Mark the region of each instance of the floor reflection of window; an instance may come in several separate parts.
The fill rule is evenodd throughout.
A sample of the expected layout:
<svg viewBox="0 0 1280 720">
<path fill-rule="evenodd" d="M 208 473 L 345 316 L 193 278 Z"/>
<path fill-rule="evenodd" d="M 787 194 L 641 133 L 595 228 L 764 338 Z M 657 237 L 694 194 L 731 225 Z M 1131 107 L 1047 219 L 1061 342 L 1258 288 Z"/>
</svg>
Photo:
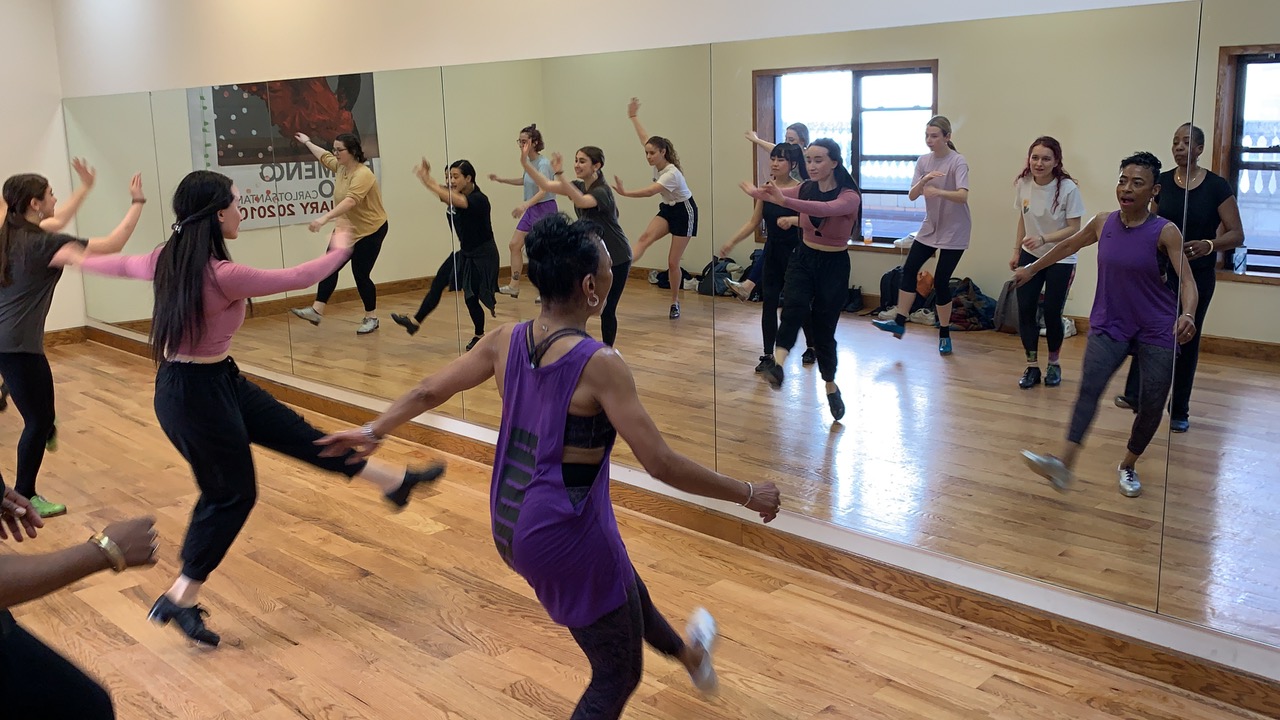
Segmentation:
<svg viewBox="0 0 1280 720">
<path fill-rule="evenodd" d="M 826 137 L 836 140 L 844 152 L 844 161 L 863 190 L 863 220 L 871 219 L 874 237 L 882 242 L 895 240 L 916 231 L 924 216 L 923 200 L 911 201 L 907 198 L 916 159 L 927 151 L 923 141 L 925 123 L 935 112 L 935 88 L 936 64 L 908 63 L 901 67 L 870 67 L 848 66 L 819 70 L 756 72 L 757 79 L 763 77 L 773 82 L 757 83 L 757 115 L 768 127 L 760 134 L 781 143 L 790 124 L 799 122 L 809 127 L 811 140 Z"/>
</svg>

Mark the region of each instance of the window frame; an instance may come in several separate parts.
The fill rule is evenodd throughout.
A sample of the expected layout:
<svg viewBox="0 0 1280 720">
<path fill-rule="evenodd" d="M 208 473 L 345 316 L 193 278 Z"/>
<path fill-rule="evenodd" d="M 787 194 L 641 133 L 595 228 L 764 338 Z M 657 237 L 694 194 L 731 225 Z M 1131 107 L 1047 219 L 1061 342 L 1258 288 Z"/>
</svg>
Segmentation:
<svg viewBox="0 0 1280 720">
<path fill-rule="evenodd" d="M 853 113 L 849 143 L 851 165 L 848 169 L 861 188 L 861 162 L 864 157 L 861 152 L 861 95 L 860 78 L 869 75 L 901 74 L 905 71 L 929 72 L 932 80 L 932 114 L 937 115 L 939 79 L 938 68 L 940 62 L 936 59 L 759 69 L 752 72 L 752 101 L 755 132 L 762 138 L 775 138 L 778 127 L 778 105 L 777 90 L 779 78 L 784 75 L 799 73 L 844 71 L 852 73 Z M 761 161 L 758 148 L 752 145 L 754 178 L 757 184 L 768 175 L 767 160 Z M 895 238 L 875 237 L 871 246 L 855 243 L 849 247 L 876 251 L 892 250 Z M 866 158 L 915 161 L 918 157 L 871 155 Z M 908 195 L 910 191 L 896 190 L 873 190 L 874 194 L 893 195 Z M 763 242 L 761 232 L 757 229 L 757 242 Z M 862 220 L 860 207 L 857 227 L 861 226 Z"/>
<path fill-rule="evenodd" d="M 1223 46 L 1219 48 L 1219 57 L 1215 114 L 1214 119 L 1212 169 L 1227 180 L 1235 194 L 1238 190 L 1239 175 L 1241 170 L 1259 169 L 1280 171 L 1280 145 L 1262 151 L 1276 156 L 1273 162 L 1245 161 L 1240 159 L 1245 149 L 1236 143 L 1243 133 L 1243 112 L 1244 94 L 1240 91 L 1247 66 L 1257 60 L 1265 59 L 1269 62 L 1280 63 L 1280 44 L 1265 45 Z M 1242 275 L 1228 269 L 1218 268 L 1218 280 L 1274 285 L 1280 285 L 1280 274 L 1247 269 Z M 1256 250 L 1249 253 L 1257 252 L 1269 257 L 1280 256 L 1280 251 Z M 1256 152 L 1257 148 L 1249 148 L 1248 152 Z"/>
</svg>

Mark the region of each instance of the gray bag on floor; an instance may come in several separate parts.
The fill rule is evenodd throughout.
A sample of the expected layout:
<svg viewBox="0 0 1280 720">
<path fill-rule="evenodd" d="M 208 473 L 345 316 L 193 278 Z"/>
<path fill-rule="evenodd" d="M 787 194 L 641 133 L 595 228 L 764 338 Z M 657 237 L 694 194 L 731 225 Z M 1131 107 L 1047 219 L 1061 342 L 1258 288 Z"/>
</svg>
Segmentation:
<svg viewBox="0 0 1280 720">
<path fill-rule="evenodd" d="M 1013 281 L 1009 280 L 1004 283 L 996 305 L 994 320 L 995 329 L 1000 332 L 1018 334 L 1018 309 L 1016 287 Z"/>
</svg>

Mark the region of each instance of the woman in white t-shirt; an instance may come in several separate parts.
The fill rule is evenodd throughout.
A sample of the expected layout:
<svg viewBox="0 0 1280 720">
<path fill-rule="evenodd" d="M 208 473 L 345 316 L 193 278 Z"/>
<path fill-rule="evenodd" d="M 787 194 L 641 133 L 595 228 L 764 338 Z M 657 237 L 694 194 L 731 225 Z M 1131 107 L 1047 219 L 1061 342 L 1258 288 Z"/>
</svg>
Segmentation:
<svg viewBox="0 0 1280 720">
<path fill-rule="evenodd" d="M 1058 243 L 1070 237 L 1080 229 L 1084 208 L 1079 188 L 1063 166 L 1061 145 L 1054 137 L 1043 136 L 1036 139 L 1029 148 L 1025 167 L 1015 181 L 1016 194 L 1015 207 L 1019 213 L 1013 255 L 1009 264 L 1011 270 L 1028 265 L 1043 257 Z M 1078 257 L 1074 253 L 1039 272 L 1017 290 L 1019 332 L 1026 355 L 1027 366 L 1018 384 L 1025 390 L 1042 382 L 1038 360 L 1039 327 L 1037 321 L 1037 307 L 1042 291 L 1044 296 L 1043 310 L 1049 354 L 1047 368 L 1043 381 L 1047 387 L 1057 387 L 1062 378 L 1058 355 L 1064 338 L 1062 315 Z"/>
<path fill-rule="evenodd" d="M 680 168 L 679 159 L 672 142 L 664 137 L 647 135 L 638 118 L 639 100 L 633 97 L 628 106 L 628 115 L 645 150 L 647 159 L 654 170 L 653 183 L 639 190 L 625 190 L 619 177 L 615 176 L 614 190 L 620 195 L 633 198 L 642 198 L 658 195 L 662 198 L 657 215 L 653 218 L 635 245 L 632 263 L 638 265 L 641 257 L 652 244 L 669 234 L 673 236 L 667 260 L 672 301 L 669 317 L 675 319 L 680 317 L 679 294 L 682 276 L 680 263 L 691 238 L 697 235 L 698 220 L 697 207 Z"/>
</svg>

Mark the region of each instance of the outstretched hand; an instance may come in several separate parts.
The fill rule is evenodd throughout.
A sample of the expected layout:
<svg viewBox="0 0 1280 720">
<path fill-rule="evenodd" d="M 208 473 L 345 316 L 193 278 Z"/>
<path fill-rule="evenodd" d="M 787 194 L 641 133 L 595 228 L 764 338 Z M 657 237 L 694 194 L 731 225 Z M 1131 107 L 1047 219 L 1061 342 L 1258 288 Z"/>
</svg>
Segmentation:
<svg viewBox="0 0 1280 720">
<path fill-rule="evenodd" d="M 627 113 L 630 118 L 636 118 L 640 107 L 640 102 L 638 98 L 632 97 L 628 105 Z"/>
<path fill-rule="evenodd" d="M 332 433 L 315 441 L 315 445 L 324 447 L 319 454 L 322 457 L 339 457 L 350 453 L 346 464 L 355 464 L 367 458 L 376 452 L 381 444 L 372 442 L 366 437 L 361 428 L 353 428 L 348 430 Z"/>
<path fill-rule="evenodd" d="M 347 250 L 353 247 L 355 243 L 354 229 L 349 223 L 340 223 L 336 225 L 331 234 L 329 244 L 330 250 Z"/>
<path fill-rule="evenodd" d="M 11 534 L 15 542 L 23 542 L 24 534 L 31 539 L 36 537 L 38 528 L 43 527 L 43 520 L 27 498 L 19 494 L 11 488 L 6 487 L 0 502 L 0 540 L 8 539 Z"/>
<path fill-rule="evenodd" d="M 766 482 L 753 485 L 753 493 L 749 502 L 744 506 L 748 509 L 758 512 L 763 522 L 768 523 L 775 519 L 780 509 L 780 493 L 774 482 Z"/>
<path fill-rule="evenodd" d="M 305 145 L 310 144 L 310 140 L 309 136 L 301 132 L 297 132 L 294 137 L 297 141 Z"/>
<path fill-rule="evenodd" d="M 554 174 L 558 175 L 563 172 L 563 158 L 561 154 L 557 152 L 553 152 L 550 157 L 550 164 Z"/>
<path fill-rule="evenodd" d="M 619 194 L 625 196 L 626 192 L 624 188 L 623 184 L 619 176 L 615 175 L 614 178 L 614 190 Z"/>
<path fill-rule="evenodd" d="M 75 158 L 72 162 L 72 166 L 78 177 L 82 186 L 86 188 L 92 188 L 96 180 L 96 171 L 82 158 Z"/>
<path fill-rule="evenodd" d="M 131 200 L 139 202 L 145 202 L 146 198 L 143 192 L 142 179 L 141 173 L 136 173 L 131 179 L 129 185 Z"/>
</svg>

